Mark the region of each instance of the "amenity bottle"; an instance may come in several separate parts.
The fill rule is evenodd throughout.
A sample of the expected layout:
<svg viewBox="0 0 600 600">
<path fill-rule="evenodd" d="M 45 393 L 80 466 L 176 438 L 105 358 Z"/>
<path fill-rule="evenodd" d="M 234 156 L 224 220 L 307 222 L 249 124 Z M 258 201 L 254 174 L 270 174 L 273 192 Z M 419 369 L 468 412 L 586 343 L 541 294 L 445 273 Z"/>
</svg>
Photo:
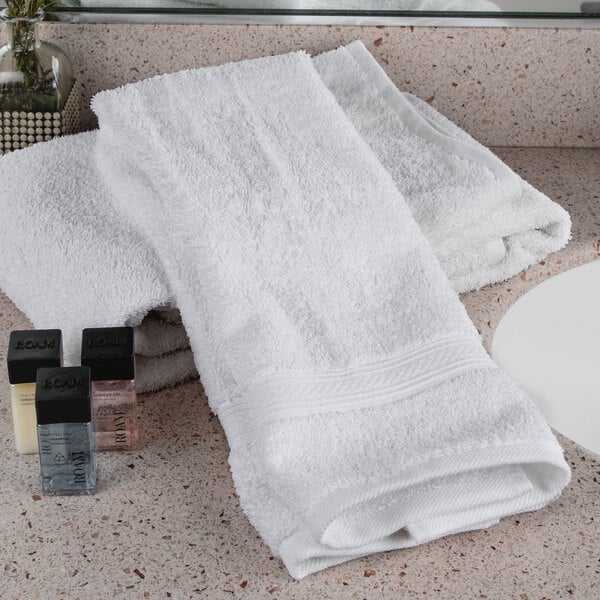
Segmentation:
<svg viewBox="0 0 600 600">
<path fill-rule="evenodd" d="M 96 444 L 98 450 L 129 450 L 137 447 L 139 443 L 139 432 L 136 389 L 135 383 L 134 334 L 132 327 L 116 327 L 114 328 L 89 328 L 83 330 L 82 343 L 81 364 L 89 367 L 91 371 L 93 408 L 96 431 Z"/>
<path fill-rule="evenodd" d="M 30 454 L 38 452 L 37 424 L 35 402 L 36 376 L 37 369 L 47 367 L 60 367 L 62 363 L 62 343 L 60 330 L 29 330 L 25 331 L 14 331 L 10 333 L 7 360 L 15 443 L 17 452 L 21 454 Z"/>
<path fill-rule="evenodd" d="M 39 369 L 37 373 L 36 398 L 37 427 L 42 485 L 42 492 L 47 495 L 89 495 L 94 493 L 96 486 L 96 466 L 95 443 L 92 415 L 90 381 L 90 370 L 86 367 L 67 367 L 63 368 Z"/>
</svg>

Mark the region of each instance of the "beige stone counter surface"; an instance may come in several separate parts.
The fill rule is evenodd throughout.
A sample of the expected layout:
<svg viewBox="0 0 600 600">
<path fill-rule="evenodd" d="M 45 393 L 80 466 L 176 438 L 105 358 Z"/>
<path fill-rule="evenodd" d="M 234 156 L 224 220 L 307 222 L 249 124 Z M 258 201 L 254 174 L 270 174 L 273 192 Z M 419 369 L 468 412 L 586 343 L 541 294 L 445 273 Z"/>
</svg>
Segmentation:
<svg viewBox="0 0 600 600">
<path fill-rule="evenodd" d="M 98 492 L 92 497 L 41 497 L 37 456 L 18 456 L 14 449 L 5 363 L 8 332 L 31 326 L 6 296 L 0 295 L 0 600 L 218 598 L 279 599 L 410 599 L 414 598 L 520 600 L 565 599 L 596 600 L 600 595 L 600 465 L 595 455 L 560 437 L 573 471 L 572 482 L 557 501 L 540 511 L 514 516 L 487 530 L 456 535 L 410 549 L 374 555 L 338 566 L 298 581 L 292 580 L 279 560 L 273 557 L 240 510 L 227 464 L 227 443 L 217 419 L 210 413 L 199 382 L 193 381 L 168 390 L 141 397 L 142 447 L 136 452 L 99 454 Z M 574 221 L 574 238 L 566 249 L 506 282 L 464 296 L 464 302 L 487 343 L 501 315 L 524 292 L 538 282 L 565 269 L 600 257 L 600 149 L 502 148 L 496 152 L 527 179 L 569 209 Z"/>
<path fill-rule="evenodd" d="M 600 30 L 456 27 L 437 27 L 246 25 L 82 24 L 45 23 L 41 26 L 41 38 L 63 47 L 70 57 L 84 97 L 84 128 L 95 128 L 95 120 L 89 108 L 89 100 L 96 92 L 160 74 L 268 55 L 303 50 L 313 55 L 361 39 L 400 90 L 416 93 L 485 145 L 585 147 L 600 147 L 600 112 L 596 109 L 600 90 Z M 4 42 L 4 29 L 0 27 L 0 42 Z"/>
</svg>

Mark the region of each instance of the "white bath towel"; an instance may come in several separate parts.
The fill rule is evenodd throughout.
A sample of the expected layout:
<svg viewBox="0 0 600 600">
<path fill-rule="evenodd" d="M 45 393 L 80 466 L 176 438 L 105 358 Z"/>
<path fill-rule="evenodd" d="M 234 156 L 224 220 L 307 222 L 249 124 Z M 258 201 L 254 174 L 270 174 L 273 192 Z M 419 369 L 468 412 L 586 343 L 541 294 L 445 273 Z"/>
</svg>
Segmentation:
<svg viewBox="0 0 600 600">
<path fill-rule="evenodd" d="M 408 94 L 399 93 L 359 41 L 346 48 L 326 53 L 315 59 L 317 70 L 353 123 L 393 177 L 456 289 L 463 292 L 510 276 L 566 244 L 570 229 L 569 214 L 524 182 L 488 151 L 425 103 Z M 149 308 L 173 303 L 156 258 L 115 216 L 91 157 L 96 133 L 90 133 L 59 139 L 0 158 L 0 175 L 6 183 L 0 190 L 0 251 L 0 286 L 37 327 L 62 327 L 67 364 L 77 364 L 81 328 L 96 325 L 138 325 Z M 184 332 L 154 327 L 137 330 L 138 353 L 154 356 L 184 350 L 189 345 Z M 188 356 L 178 365 L 172 356 L 162 364 L 154 360 L 152 372 L 142 373 L 148 361 L 138 361 L 140 380 L 150 383 L 150 389 L 159 389 L 162 382 L 175 382 L 178 373 L 193 376 Z M 161 315 L 162 321 L 178 317 L 166 312 Z M 43 251 L 22 251 L 43 244 Z"/>
<path fill-rule="evenodd" d="M 28 317 L 36 328 L 62 328 L 65 364 L 80 364 L 81 330 L 85 327 L 102 326 L 139 325 L 150 309 L 169 304 L 170 295 L 154 252 L 132 229 L 117 216 L 92 159 L 96 133 L 92 132 L 57 139 L 0 157 L 0 287 Z M 155 356 L 184 349 L 190 344 L 182 328 L 156 317 L 136 329 L 136 353 Z M 189 375 L 190 357 L 175 353 L 166 362 L 138 360 L 138 390 L 153 390 L 179 382 L 175 374 Z"/>
<path fill-rule="evenodd" d="M 557 496 L 570 478 L 561 450 L 534 404 L 493 364 L 394 182 L 346 117 L 304 53 L 296 53 L 159 77 L 97 95 L 92 103 L 100 121 L 97 158 L 121 212 L 157 251 L 187 331 L 210 403 L 222 422 L 231 447 L 230 464 L 242 507 L 273 552 L 281 557 L 292 575 L 299 577 L 364 554 L 413 545 L 451 533 L 489 526 L 507 515 L 539 508 Z"/>
<path fill-rule="evenodd" d="M 344 48 L 320 55 L 314 59 L 315 67 L 357 129 L 389 172 L 408 202 L 414 217 L 427 238 L 456 290 L 464 292 L 506 279 L 567 244 L 572 224 L 568 213 L 522 179 L 490 151 L 423 101 L 410 94 L 400 93 L 362 43 L 357 41 Z"/>
</svg>

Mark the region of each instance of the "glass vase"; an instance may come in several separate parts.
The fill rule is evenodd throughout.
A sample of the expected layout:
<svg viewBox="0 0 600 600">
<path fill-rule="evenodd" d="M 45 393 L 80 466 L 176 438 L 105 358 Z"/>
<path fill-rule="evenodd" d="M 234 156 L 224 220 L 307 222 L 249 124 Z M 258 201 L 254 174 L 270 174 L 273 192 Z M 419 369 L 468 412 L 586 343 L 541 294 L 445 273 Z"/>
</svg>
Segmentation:
<svg viewBox="0 0 600 600">
<path fill-rule="evenodd" d="M 0 13 L 0 18 L 7 27 L 7 44 L 0 49 L 0 112 L 49 113 L 61 112 L 65 106 L 74 83 L 72 67 L 69 59 L 63 50 L 57 46 L 40 40 L 38 33 L 38 26 L 45 16 L 42 10 L 32 17 L 9 17 L 7 8 Z"/>
</svg>

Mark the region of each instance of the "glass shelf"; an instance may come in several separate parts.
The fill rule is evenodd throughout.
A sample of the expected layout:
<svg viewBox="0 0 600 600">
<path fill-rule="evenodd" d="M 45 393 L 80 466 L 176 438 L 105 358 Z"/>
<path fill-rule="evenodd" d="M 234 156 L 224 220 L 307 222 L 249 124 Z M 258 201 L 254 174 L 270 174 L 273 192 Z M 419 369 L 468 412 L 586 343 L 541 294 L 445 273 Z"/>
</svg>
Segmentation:
<svg viewBox="0 0 600 600">
<path fill-rule="evenodd" d="M 415 25 L 478 26 L 567 27 L 600 28 L 600 2 L 583 2 L 570 0 L 536 1 L 526 3 L 526 10 L 518 0 L 375 0 L 63 0 L 60 6 L 48 10 L 48 19 L 75 22 L 153 22 L 176 23 L 194 22 L 231 23 L 379 25 Z"/>
</svg>

